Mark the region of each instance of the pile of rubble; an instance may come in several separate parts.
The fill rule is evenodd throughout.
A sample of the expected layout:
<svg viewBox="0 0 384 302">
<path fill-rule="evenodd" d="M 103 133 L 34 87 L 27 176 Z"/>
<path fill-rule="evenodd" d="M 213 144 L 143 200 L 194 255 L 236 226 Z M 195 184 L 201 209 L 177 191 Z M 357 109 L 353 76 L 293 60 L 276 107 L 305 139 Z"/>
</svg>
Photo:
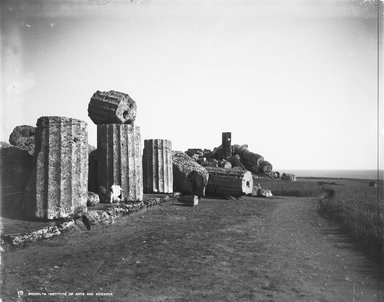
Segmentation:
<svg viewBox="0 0 384 302">
<path fill-rule="evenodd" d="M 252 152 L 248 149 L 248 145 L 231 145 L 231 132 L 222 133 L 222 144 L 212 150 L 208 149 L 190 148 L 184 153 L 198 164 L 206 169 L 209 174 L 206 190 L 208 195 L 229 195 L 236 196 L 244 194 L 251 194 L 254 196 L 271 197 L 272 193 L 268 190 L 262 189 L 259 184 L 253 188 L 252 182 L 254 178 L 265 177 L 290 181 L 295 181 L 296 177 L 292 174 L 281 173 L 277 171 L 273 171 L 273 167 L 271 163 L 265 160 L 263 156 Z"/>
</svg>

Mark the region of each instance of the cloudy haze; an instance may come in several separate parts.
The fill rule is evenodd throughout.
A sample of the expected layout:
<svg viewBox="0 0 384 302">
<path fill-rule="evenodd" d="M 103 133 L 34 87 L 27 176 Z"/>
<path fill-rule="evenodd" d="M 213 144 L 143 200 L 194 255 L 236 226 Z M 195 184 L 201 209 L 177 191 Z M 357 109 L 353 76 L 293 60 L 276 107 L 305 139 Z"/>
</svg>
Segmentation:
<svg viewBox="0 0 384 302">
<path fill-rule="evenodd" d="M 212 148 L 221 144 L 221 132 L 231 131 L 233 143 L 248 144 L 251 151 L 261 154 L 278 169 L 376 169 L 377 144 L 377 7 L 368 1 L 293 0 L 191 1 L 162 0 L 126 2 L 122 1 L 1 1 L 2 71 L 2 97 L 1 140 L 6 142 L 13 127 L 23 124 L 35 125 L 37 118 L 44 115 L 58 115 L 86 120 L 89 126 L 89 142 L 96 146 L 96 127 L 87 116 L 87 108 L 90 97 L 97 90 L 117 90 L 127 93 L 136 101 L 138 108 L 136 124 L 141 127 L 142 138 L 171 138 L 174 150 L 185 150 L 192 147 Z"/>
</svg>

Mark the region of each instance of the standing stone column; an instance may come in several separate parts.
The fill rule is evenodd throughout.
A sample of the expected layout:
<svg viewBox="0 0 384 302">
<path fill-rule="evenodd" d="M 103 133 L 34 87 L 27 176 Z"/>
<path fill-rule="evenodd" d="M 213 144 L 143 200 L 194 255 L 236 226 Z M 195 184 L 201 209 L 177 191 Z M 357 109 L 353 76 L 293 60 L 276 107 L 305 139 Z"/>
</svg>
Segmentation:
<svg viewBox="0 0 384 302">
<path fill-rule="evenodd" d="M 141 144 L 140 127 L 130 124 L 103 124 L 97 126 L 97 156 L 98 160 L 97 167 L 97 180 L 98 186 L 103 186 L 106 190 L 110 190 L 112 185 L 119 185 L 122 190 L 121 200 L 126 201 L 141 201 L 143 198 L 143 176 L 142 167 Z"/>
<path fill-rule="evenodd" d="M 86 207 L 87 197 L 88 165 L 88 140 L 87 123 L 79 120 L 64 117 L 50 116 L 38 118 L 35 136 L 36 143 L 35 148 L 34 166 L 35 165 L 31 180 L 26 191 L 24 202 L 24 207 L 27 216 L 35 218 L 50 219 L 65 218 L 74 213 L 76 209 Z"/>
<path fill-rule="evenodd" d="M 230 158 L 232 156 L 231 139 L 231 132 L 223 132 L 222 135 L 222 146 L 223 158 L 226 159 Z"/>
<path fill-rule="evenodd" d="M 143 161 L 144 189 L 144 193 L 173 193 L 173 174 L 172 151 L 172 145 L 170 140 L 154 139 L 144 141 Z"/>
</svg>

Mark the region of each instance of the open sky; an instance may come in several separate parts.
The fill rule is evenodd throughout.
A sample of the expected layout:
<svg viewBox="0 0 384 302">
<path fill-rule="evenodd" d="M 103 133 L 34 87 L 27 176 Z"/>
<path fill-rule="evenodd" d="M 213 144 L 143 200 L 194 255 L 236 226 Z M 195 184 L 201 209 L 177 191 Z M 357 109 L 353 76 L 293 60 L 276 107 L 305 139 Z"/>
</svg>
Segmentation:
<svg viewBox="0 0 384 302">
<path fill-rule="evenodd" d="M 261 155 L 273 164 L 275 170 L 288 169 L 375 169 L 377 146 L 377 3 L 372 1 L 346 0 L 147 0 L 138 1 L 9 0 L 1 2 L 1 60 L 2 80 L 0 140 L 6 141 L 15 126 L 24 124 L 35 125 L 39 116 L 54 115 L 77 118 L 88 122 L 90 144 L 96 145 L 96 127 L 88 117 L 87 109 L 90 98 L 96 90 L 107 91 L 112 89 L 127 93 L 136 101 L 138 108 L 136 123 L 141 129 L 142 139 L 163 138 L 172 140 L 173 149 L 185 151 L 188 147 L 212 148 L 221 144 L 221 132 L 232 132 L 232 143 L 248 144 L 250 150 Z"/>
</svg>

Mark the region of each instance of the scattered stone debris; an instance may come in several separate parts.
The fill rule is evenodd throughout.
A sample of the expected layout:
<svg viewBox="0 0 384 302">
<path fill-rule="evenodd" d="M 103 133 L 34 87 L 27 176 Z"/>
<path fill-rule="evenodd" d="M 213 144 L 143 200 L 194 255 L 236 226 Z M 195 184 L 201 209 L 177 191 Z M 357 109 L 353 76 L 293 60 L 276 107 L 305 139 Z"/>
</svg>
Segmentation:
<svg viewBox="0 0 384 302">
<path fill-rule="evenodd" d="M 109 195 L 108 202 L 111 203 L 117 203 L 121 202 L 122 199 L 121 198 L 123 192 L 122 188 L 118 185 L 112 185 L 111 188 L 110 192 L 109 190 Z"/>
<path fill-rule="evenodd" d="M 147 209 L 153 206 L 158 205 L 163 202 L 166 202 L 177 199 L 172 195 L 168 195 L 156 196 L 150 195 L 145 197 L 143 201 L 136 203 L 124 204 L 126 203 L 120 203 L 108 205 L 97 205 L 96 207 L 100 206 L 100 208 L 90 209 L 84 212 L 79 216 L 63 222 L 58 221 L 52 226 L 48 226 L 41 229 L 26 233 L 4 234 L 1 237 L 4 242 L 6 242 L 15 247 L 22 246 L 26 243 L 54 237 L 59 235 L 67 231 L 77 230 L 75 229 L 84 230 L 90 230 L 94 227 L 101 224 L 107 225 L 115 222 L 119 218 L 141 210 Z"/>
<path fill-rule="evenodd" d="M 266 197 L 268 198 L 273 196 L 272 192 L 269 190 L 263 189 L 259 189 L 258 191 L 258 195 L 256 196 L 262 197 Z"/>
<path fill-rule="evenodd" d="M 12 147 L 12 145 L 10 143 L 2 141 L 0 141 L 0 150 L 6 148 Z"/>
<path fill-rule="evenodd" d="M 173 193 L 173 175 L 172 152 L 172 144 L 170 140 L 154 139 L 144 140 L 143 161 L 143 185 L 145 193 Z"/>
<path fill-rule="evenodd" d="M 369 186 L 372 187 L 377 187 L 377 181 L 371 181 L 370 183 L 369 181 Z"/>
<path fill-rule="evenodd" d="M 291 181 L 296 181 L 296 176 L 292 174 L 289 174 L 283 173 L 281 177 L 282 180 Z"/>
<path fill-rule="evenodd" d="M 87 203 L 87 207 L 88 205 L 89 207 L 97 205 L 99 202 L 100 204 L 100 199 L 98 194 L 94 193 L 95 192 L 88 191 Z"/>
<path fill-rule="evenodd" d="M 179 197 L 178 201 L 192 207 L 197 206 L 199 201 L 199 197 L 196 195 L 183 195 Z"/>
<path fill-rule="evenodd" d="M 258 183 L 254 185 L 252 192 L 252 196 L 259 197 L 264 197 L 268 198 L 273 196 L 272 192 L 270 190 L 262 189 L 260 183 Z"/>
<path fill-rule="evenodd" d="M 9 138 L 9 142 L 14 146 L 22 150 L 26 150 L 29 154 L 33 156 L 35 151 L 35 135 L 36 127 L 31 126 L 27 125 L 23 125 L 19 126 L 16 126 L 12 132 Z"/>
</svg>

